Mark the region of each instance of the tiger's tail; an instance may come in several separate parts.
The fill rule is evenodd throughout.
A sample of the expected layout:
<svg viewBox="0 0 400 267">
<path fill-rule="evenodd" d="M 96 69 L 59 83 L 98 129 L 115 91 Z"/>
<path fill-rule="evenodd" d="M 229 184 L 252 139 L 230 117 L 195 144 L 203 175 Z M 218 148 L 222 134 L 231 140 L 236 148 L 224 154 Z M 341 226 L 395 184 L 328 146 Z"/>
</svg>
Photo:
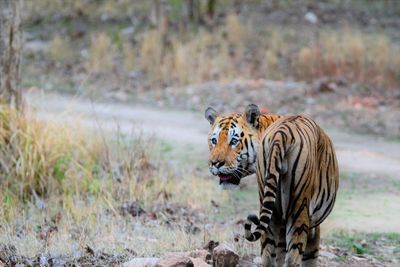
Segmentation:
<svg viewBox="0 0 400 267">
<path fill-rule="evenodd" d="M 274 136 L 272 147 L 268 156 L 263 152 L 265 157 L 267 157 L 263 164 L 263 170 L 267 171 L 261 171 L 260 174 L 265 174 L 263 184 L 264 186 L 262 200 L 262 204 L 260 212 L 260 218 L 253 214 L 249 215 L 244 225 L 245 231 L 245 237 L 248 241 L 252 242 L 256 241 L 266 232 L 270 222 L 275 204 L 276 197 L 280 176 L 287 172 L 287 162 L 285 158 L 285 154 L 284 141 L 287 137 L 282 133 Z M 251 230 L 252 224 L 257 225 L 253 233 Z M 264 148 L 269 144 L 263 143 Z M 267 142 L 265 138 L 263 142 Z"/>
</svg>

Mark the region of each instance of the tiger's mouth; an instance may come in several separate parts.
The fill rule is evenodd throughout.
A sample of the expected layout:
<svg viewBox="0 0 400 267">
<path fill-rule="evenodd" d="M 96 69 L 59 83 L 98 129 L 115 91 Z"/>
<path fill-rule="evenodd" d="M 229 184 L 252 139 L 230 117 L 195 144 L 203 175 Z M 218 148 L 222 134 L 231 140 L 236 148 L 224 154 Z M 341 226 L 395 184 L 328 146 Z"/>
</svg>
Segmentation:
<svg viewBox="0 0 400 267">
<path fill-rule="evenodd" d="M 238 185 L 240 183 L 240 179 L 238 174 L 234 173 L 228 174 L 219 173 L 218 176 L 220 180 L 219 184 L 231 184 Z"/>
</svg>

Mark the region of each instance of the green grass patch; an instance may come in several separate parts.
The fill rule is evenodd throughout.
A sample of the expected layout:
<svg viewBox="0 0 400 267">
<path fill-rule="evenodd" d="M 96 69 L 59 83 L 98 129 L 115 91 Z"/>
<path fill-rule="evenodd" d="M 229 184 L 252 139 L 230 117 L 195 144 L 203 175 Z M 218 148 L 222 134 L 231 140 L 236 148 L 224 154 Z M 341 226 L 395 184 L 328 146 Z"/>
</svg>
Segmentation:
<svg viewBox="0 0 400 267">
<path fill-rule="evenodd" d="M 392 232 L 393 233 L 370 233 L 356 232 L 338 231 L 340 232 L 335 232 L 329 236 L 323 239 L 323 243 L 350 251 L 354 254 L 363 255 L 369 255 L 382 262 L 389 262 L 396 261 L 400 260 L 400 234 Z"/>
<path fill-rule="evenodd" d="M 356 193 L 368 193 L 391 192 L 396 192 L 400 191 L 400 181 L 392 177 L 385 175 L 359 173 L 341 172 L 340 177 L 340 191 L 345 193 L 349 192 Z"/>
</svg>

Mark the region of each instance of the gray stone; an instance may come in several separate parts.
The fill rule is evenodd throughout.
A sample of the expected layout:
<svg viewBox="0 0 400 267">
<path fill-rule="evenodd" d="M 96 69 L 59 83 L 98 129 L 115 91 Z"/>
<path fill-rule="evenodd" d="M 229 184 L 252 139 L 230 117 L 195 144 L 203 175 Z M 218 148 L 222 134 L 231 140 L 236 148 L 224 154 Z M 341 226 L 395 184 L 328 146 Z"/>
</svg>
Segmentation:
<svg viewBox="0 0 400 267">
<path fill-rule="evenodd" d="M 304 17 L 305 20 L 310 23 L 314 24 L 318 23 L 318 18 L 315 13 L 311 12 L 307 12 Z"/>
<path fill-rule="evenodd" d="M 324 257 L 330 260 L 332 260 L 336 258 L 337 256 L 333 253 L 326 251 L 320 251 L 319 254 L 322 257 Z"/>
</svg>

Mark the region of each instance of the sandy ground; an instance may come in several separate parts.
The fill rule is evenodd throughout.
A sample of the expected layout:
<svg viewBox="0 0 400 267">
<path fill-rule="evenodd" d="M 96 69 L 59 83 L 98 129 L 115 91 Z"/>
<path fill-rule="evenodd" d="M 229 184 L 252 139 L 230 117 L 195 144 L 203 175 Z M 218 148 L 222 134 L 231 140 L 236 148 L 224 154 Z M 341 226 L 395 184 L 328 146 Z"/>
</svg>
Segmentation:
<svg viewBox="0 0 400 267">
<path fill-rule="evenodd" d="M 208 122 L 203 118 L 203 114 L 194 113 L 186 111 L 165 110 L 154 107 L 129 104 L 103 103 L 57 95 L 52 95 L 35 92 L 26 94 L 27 105 L 34 108 L 41 119 L 75 123 L 78 121 L 82 124 L 92 128 L 107 131 L 118 130 L 125 134 L 140 133 L 149 134 L 168 142 L 175 142 L 193 147 L 195 153 L 201 153 L 207 155 L 206 137 L 209 126 Z M 400 181 L 400 143 L 384 141 L 372 136 L 362 136 L 346 133 L 337 129 L 327 129 L 335 145 L 341 172 L 354 173 L 361 176 L 375 174 Z M 396 193 L 381 192 L 368 195 L 353 196 L 346 196 L 339 205 L 344 207 L 334 214 L 326 224 L 326 228 L 344 228 L 353 230 L 390 232 L 391 231 L 400 231 L 400 223 L 396 224 L 392 222 L 400 222 L 400 196 Z M 378 216 L 370 216 L 376 211 Z"/>
</svg>

